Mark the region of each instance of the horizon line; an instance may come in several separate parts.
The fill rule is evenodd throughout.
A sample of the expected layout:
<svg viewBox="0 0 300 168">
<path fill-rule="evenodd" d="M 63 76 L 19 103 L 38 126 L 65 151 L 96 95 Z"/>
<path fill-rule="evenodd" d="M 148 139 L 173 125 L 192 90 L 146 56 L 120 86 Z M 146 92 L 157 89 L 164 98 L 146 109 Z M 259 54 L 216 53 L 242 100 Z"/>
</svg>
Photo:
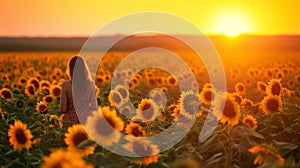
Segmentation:
<svg viewBox="0 0 300 168">
<path fill-rule="evenodd" d="M 236 36 L 228 36 L 224 34 L 220 33 L 214 33 L 206 34 L 204 33 L 203 35 L 189 34 L 177 34 L 175 35 L 190 36 L 206 36 L 210 37 L 217 36 L 231 37 L 236 38 L 234 37 L 249 36 L 259 36 L 263 37 L 270 36 L 268 37 L 275 36 L 300 36 L 300 32 L 299 34 L 264 34 L 246 33 L 242 33 Z M 88 38 L 92 36 L 93 35 L 16 35 L 18 36 L 10 35 L 0 35 L 0 38 Z M 127 34 L 116 33 L 116 34 L 99 35 L 98 37 L 105 37 L 122 36 L 127 36 Z M 161 34 L 151 34 L 151 36 L 159 35 Z M 140 36 L 147 36 L 147 34 L 143 35 Z"/>
</svg>

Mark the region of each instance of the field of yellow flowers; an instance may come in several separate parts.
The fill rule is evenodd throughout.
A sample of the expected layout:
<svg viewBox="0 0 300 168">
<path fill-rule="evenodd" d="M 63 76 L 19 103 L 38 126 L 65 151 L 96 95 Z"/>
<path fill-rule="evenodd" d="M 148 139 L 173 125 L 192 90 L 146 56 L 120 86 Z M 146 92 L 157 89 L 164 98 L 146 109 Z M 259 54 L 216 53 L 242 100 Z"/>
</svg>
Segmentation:
<svg viewBox="0 0 300 168">
<path fill-rule="evenodd" d="M 72 52 L 19 52 L 14 53 L 0 53 L 0 163 L 1 167 L 132 167 L 189 167 L 193 168 L 208 167 L 300 167 L 300 63 L 298 57 L 289 57 L 285 59 L 277 58 L 265 58 L 261 60 L 243 60 L 242 62 L 224 61 L 227 83 L 227 92 L 219 93 L 209 81 L 206 67 L 191 60 L 185 56 L 197 80 L 198 92 L 192 90 L 181 92 L 178 87 L 178 80 L 184 80 L 190 76 L 181 73 L 180 79 L 176 79 L 169 73 L 157 68 L 147 68 L 135 74 L 129 69 L 114 73 L 117 62 L 127 54 L 122 52 L 108 53 L 101 63 L 95 76 L 96 92 L 98 105 L 103 114 L 87 120 L 86 126 L 91 129 L 95 129 L 98 138 L 101 142 L 102 146 L 96 143 L 80 124 L 74 125 L 67 129 L 62 126 L 68 122 L 63 120 L 59 108 L 61 83 L 69 77 L 65 74 L 68 59 L 77 54 Z M 163 131 L 175 122 L 178 129 L 185 128 L 185 120 L 192 120 L 196 118 L 193 126 L 181 141 L 167 151 L 159 152 L 158 146 L 148 141 L 127 141 L 118 136 L 118 132 L 135 137 L 142 137 L 155 135 Z M 220 122 L 210 137 L 203 142 L 199 142 L 198 137 L 208 113 L 212 113 Z M 120 141 L 124 141 L 123 148 L 138 155 L 142 152 L 150 155 L 137 158 L 121 156 L 103 148 L 105 146 L 112 146 Z M 110 89 L 111 80 L 113 75 L 123 78 L 128 78 L 125 83 Z M 114 129 L 109 131 L 93 127 L 103 121 L 103 116 Z M 199 109 L 196 113 L 189 102 L 198 101 Z M 131 120 L 123 115 L 149 121 L 141 122 Z M 132 109 L 126 105 L 130 100 L 137 110 Z M 224 99 L 224 110 L 219 103 L 220 99 Z M 149 93 L 152 88 L 157 88 L 153 92 Z M 162 99 L 164 94 L 168 99 Z"/>
</svg>

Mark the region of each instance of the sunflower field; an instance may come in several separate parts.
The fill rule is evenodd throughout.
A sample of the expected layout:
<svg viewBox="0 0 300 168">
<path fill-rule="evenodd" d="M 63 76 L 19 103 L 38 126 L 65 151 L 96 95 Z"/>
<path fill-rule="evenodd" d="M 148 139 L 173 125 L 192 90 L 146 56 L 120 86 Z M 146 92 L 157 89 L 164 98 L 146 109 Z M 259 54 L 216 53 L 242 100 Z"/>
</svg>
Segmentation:
<svg viewBox="0 0 300 168">
<path fill-rule="evenodd" d="M 93 78 L 96 86 L 96 93 L 99 111 L 94 111 L 92 117 L 88 117 L 85 125 L 76 124 L 66 128 L 63 124 L 72 124 L 64 119 L 59 107 L 62 82 L 67 81 L 66 68 L 68 60 L 78 53 L 72 52 L 2 52 L 0 56 L 0 161 L 1 167 L 73 167 L 157 167 L 174 168 L 187 167 L 191 168 L 208 167 L 244 168 L 251 167 L 300 167 L 300 63 L 296 56 L 291 55 L 285 59 L 278 57 L 265 58 L 258 61 L 250 56 L 248 60 L 228 60 L 223 62 L 227 80 L 227 92 L 221 92 L 217 91 L 210 81 L 207 71 L 213 70 L 213 65 L 206 66 L 190 58 L 188 54 L 183 54 L 197 81 L 193 86 L 198 88 L 181 92 L 178 86 L 178 81 L 184 81 L 190 78 L 188 73 L 182 72 L 178 79 L 162 69 L 150 67 L 136 73 L 131 69 L 125 69 L 119 72 L 113 71 L 119 62 L 128 54 L 124 52 L 110 52 L 106 54 Z M 173 125 L 179 130 L 188 128 L 186 123 L 195 122 L 183 138 L 171 148 L 165 151 L 160 151 L 158 145 L 149 140 L 138 141 L 128 139 L 138 137 L 146 137 L 156 135 Z M 199 134 L 209 114 L 219 121 L 217 126 L 209 137 L 203 142 L 198 142 Z M 141 157 L 130 157 L 119 155 L 105 148 L 121 143 L 123 149 L 138 156 L 142 153 L 148 155 Z M 111 88 L 111 81 L 113 76 L 126 79 L 124 83 Z M 92 130 L 95 134 L 91 136 L 84 129 Z M 107 123 L 114 129 L 103 129 Z M 127 105 L 129 101 L 134 105 L 134 109 Z M 174 132 L 170 137 L 176 137 Z M 199 107 L 195 112 L 195 106 Z M 219 102 L 224 102 L 223 106 Z M 120 132 L 126 135 L 122 136 Z"/>
</svg>

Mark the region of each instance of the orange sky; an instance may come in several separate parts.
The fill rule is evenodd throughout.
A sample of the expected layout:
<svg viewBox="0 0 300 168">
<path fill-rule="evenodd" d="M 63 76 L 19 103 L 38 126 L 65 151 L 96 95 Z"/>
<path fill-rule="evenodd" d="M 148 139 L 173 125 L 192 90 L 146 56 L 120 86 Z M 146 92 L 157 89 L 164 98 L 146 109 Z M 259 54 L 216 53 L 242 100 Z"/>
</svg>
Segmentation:
<svg viewBox="0 0 300 168">
<path fill-rule="evenodd" d="M 285 1 L 281 0 L 276 1 L 272 0 L 265 1 L 257 0 L 248 1 L 249 3 L 240 0 L 222 1 L 181 0 L 110 0 L 102 1 L 98 0 L 92 1 L 86 1 L 56 0 L 48 1 L 30 0 L 26 1 L 20 0 L 2 0 L 0 7 L 0 36 L 89 36 L 99 28 L 108 22 L 128 14 L 145 11 L 158 11 L 171 13 L 187 19 L 199 27 L 204 32 L 208 34 L 231 33 L 227 31 L 233 31 L 232 33 L 247 33 L 263 35 L 290 34 L 300 34 L 300 1 L 296 0 L 289 0 Z"/>
</svg>

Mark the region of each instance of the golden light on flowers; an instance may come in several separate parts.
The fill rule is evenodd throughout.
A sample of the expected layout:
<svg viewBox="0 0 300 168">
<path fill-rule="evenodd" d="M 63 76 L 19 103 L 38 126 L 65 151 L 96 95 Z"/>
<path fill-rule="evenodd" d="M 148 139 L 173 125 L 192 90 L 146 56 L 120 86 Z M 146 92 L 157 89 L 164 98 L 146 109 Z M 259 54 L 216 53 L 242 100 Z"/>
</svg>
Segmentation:
<svg viewBox="0 0 300 168">
<path fill-rule="evenodd" d="M 48 111 L 48 107 L 46 103 L 42 101 L 41 100 L 38 104 L 37 102 L 36 109 L 39 113 L 46 113 Z"/>
<path fill-rule="evenodd" d="M 128 135 L 136 137 L 142 137 L 146 136 L 146 133 L 142 126 L 141 126 L 137 123 L 133 122 L 130 122 L 130 123 L 126 125 L 125 129 L 125 133 Z"/>
<path fill-rule="evenodd" d="M 12 93 L 10 89 L 8 88 L 2 88 L 0 91 L 0 98 L 3 98 L 7 100 L 5 101 L 11 101 L 13 97 L 12 98 Z"/>
<path fill-rule="evenodd" d="M 41 166 L 41 168 L 54 168 L 58 167 L 67 168 L 90 168 L 94 167 L 90 164 L 87 164 L 80 156 L 70 152 L 63 149 L 54 149 L 56 150 L 52 150 L 51 154 L 48 156 L 43 156 L 43 163 Z"/>
<path fill-rule="evenodd" d="M 123 105 L 124 101 L 121 94 L 118 92 L 114 90 L 111 90 L 109 94 L 108 99 L 110 103 L 111 106 L 119 107 Z"/>
<path fill-rule="evenodd" d="M 30 130 L 28 128 L 27 130 L 27 125 L 18 120 L 17 119 L 14 123 L 14 125 L 10 125 L 8 133 L 9 139 L 10 144 L 13 145 L 14 150 L 19 150 L 19 151 L 23 149 L 24 148 L 28 150 L 31 146 L 32 144 L 31 140 L 33 137 Z"/>
<path fill-rule="evenodd" d="M 254 130 L 257 128 L 257 122 L 256 117 L 255 119 L 252 115 L 248 115 L 244 117 L 243 120 L 243 124 L 250 128 Z"/>
<path fill-rule="evenodd" d="M 129 98 L 129 92 L 127 88 L 124 86 L 122 85 L 118 85 L 113 89 L 120 93 L 120 95 L 121 95 L 124 102 L 127 102 Z"/>
<path fill-rule="evenodd" d="M 262 81 L 258 81 L 257 84 L 257 89 L 263 93 L 267 92 L 266 91 L 267 85 Z"/>
<path fill-rule="evenodd" d="M 61 92 L 61 87 L 58 85 L 52 85 L 50 88 L 50 93 L 53 97 L 57 97 L 60 96 Z"/>
<path fill-rule="evenodd" d="M 27 81 L 24 77 L 20 77 L 18 80 L 18 83 L 21 85 L 25 85 Z"/>
<path fill-rule="evenodd" d="M 199 95 L 195 93 L 191 90 L 188 90 L 188 91 L 181 93 L 181 95 L 179 99 L 180 113 L 180 114 L 189 119 L 191 119 L 195 117 L 197 115 L 200 103 L 199 99 Z"/>
<path fill-rule="evenodd" d="M 271 163 L 273 163 L 277 161 L 281 164 L 283 164 L 285 161 L 285 159 L 279 154 L 273 150 L 261 145 L 257 145 L 247 150 L 251 153 L 254 154 L 258 154 L 255 159 L 254 162 L 254 164 L 265 165 Z"/>
<path fill-rule="evenodd" d="M 300 85 L 300 75 L 296 75 L 295 78 L 296 83 L 299 85 Z"/>
<path fill-rule="evenodd" d="M 155 163 L 159 161 L 158 160 L 159 156 L 158 157 L 159 150 L 158 146 L 151 143 L 151 141 L 145 140 L 138 140 L 130 138 L 128 138 L 128 140 L 129 142 L 124 145 L 124 148 L 138 156 L 143 156 L 140 161 L 138 160 L 132 162 L 140 166 L 147 166 L 151 164 L 151 163 Z"/>
<path fill-rule="evenodd" d="M 158 114 L 159 111 L 158 106 L 153 100 L 149 99 L 142 99 L 142 100 L 138 106 L 137 113 L 137 119 L 139 119 L 145 122 L 154 120 Z"/>
<path fill-rule="evenodd" d="M 207 106 L 210 106 L 212 100 L 214 99 L 215 93 L 213 89 L 208 87 L 204 87 L 199 96 L 200 98 L 200 102 Z"/>
<path fill-rule="evenodd" d="M 239 104 L 240 105 L 241 104 L 243 99 L 242 96 L 241 97 L 238 93 L 234 92 L 235 93 L 231 93 L 230 95 L 233 99 L 233 100 Z"/>
<path fill-rule="evenodd" d="M 89 116 L 87 119 L 86 130 L 88 130 L 88 133 L 93 137 L 95 141 L 99 143 L 103 146 L 110 146 L 118 142 L 121 136 L 120 132 L 118 131 L 122 131 L 124 127 L 124 123 L 120 117 L 118 117 L 116 111 L 107 106 L 99 107 L 99 111 L 94 111 L 92 116 Z"/>
<path fill-rule="evenodd" d="M 232 98 L 231 95 L 227 93 L 218 93 L 217 95 L 216 93 L 215 99 L 212 103 L 213 107 L 212 111 L 215 116 L 219 119 L 222 124 L 226 124 L 227 123 L 232 126 L 234 126 L 238 124 L 239 123 L 240 113 L 240 108 L 236 101 L 235 103 L 233 96 Z"/>
<path fill-rule="evenodd" d="M 68 128 L 68 132 L 65 134 L 65 138 L 64 140 L 67 146 L 67 150 L 73 153 L 74 153 L 78 154 L 82 156 L 86 156 L 94 153 L 95 146 L 82 147 L 78 147 L 79 144 L 84 141 L 87 140 L 91 141 L 91 139 L 88 135 L 81 124 L 76 124 L 71 127 Z"/>
<path fill-rule="evenodd" d="M 51 85 L 49 81 L 45 80 L 41 80 L 40 84 L 41 88 L 44 87 L 50 88 Z"/>
<path fill-rule="evenodd" d="M 265 114 L 269 114 L 271 112 L 277 111 L 282 112 L 283 110 L 283 103 L 280 97 L 281 96 L 269 95 L 265 97 L 264 98 L 261 102 L 260 107 L 264 113 Z"/>
<path fill-rule="evenodd" d="M 242 82 L 238 82 L 237 84 L 236 82 L 235 88 L 235 92 L 239 93 L 237 94 L 242 94 L 246 92 L 246 87 L 245 86 Z"/>
<path fill-rule="evenodd" d="M 281 83 L 279 79 L 271 79 L 269 83 L 268 84 L 267 88 L 266 89 L 266 93 L 269 95 L 280 95 L 282 90 L 282 88 Z"/>
</svg>

